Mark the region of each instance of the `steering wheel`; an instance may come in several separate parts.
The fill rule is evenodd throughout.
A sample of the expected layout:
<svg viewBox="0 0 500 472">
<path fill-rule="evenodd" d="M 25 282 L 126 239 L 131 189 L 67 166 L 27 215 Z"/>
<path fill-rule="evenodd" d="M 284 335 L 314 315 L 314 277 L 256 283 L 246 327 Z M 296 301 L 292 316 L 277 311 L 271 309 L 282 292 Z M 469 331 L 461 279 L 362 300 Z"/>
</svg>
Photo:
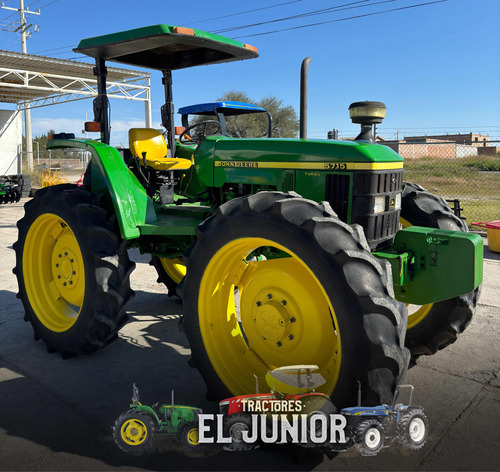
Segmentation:
<svg viewBox="0 0 500 472">
<path fill-rule="evenodd" d="M 183 131 L 179 137 L 179 142 L 183 144 L 187 144 L 195 142 L 200 142 L 207 134 L 207 129 L 209 124 L 217 125 L 217 132 L 221 132 L 221 126 L 219 121 L 215 120 L 208 120 L 203 122 L 197 123 L 187 128 Z M 203 126 L 202 134 L 198 132 L 196 137 L 191 138 L 188 134 L 192 129 Z M 202 138 L 198 138 L 201 134 Z"/>
</svg>

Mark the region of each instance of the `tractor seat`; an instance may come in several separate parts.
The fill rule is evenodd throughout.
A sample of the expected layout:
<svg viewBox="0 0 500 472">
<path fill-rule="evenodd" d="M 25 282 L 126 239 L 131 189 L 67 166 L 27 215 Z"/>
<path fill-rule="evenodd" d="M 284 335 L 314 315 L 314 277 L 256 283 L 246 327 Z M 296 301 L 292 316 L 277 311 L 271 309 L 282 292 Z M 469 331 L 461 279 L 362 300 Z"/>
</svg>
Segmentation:
<svg viewBox="0 0 500 472">
<path fill-rule="evenodd" d="M 133 128 L 129 130 L 129 147 L 132 155 L 138 157 L 141 165 L 145 165 L 159 171 L 182 170 L 188 169 L 192 166 L 192 162 L 188 159 L 167 157 L 167 145 L 162 134 L 155 129 L 147 128 Z"/>
</svg>

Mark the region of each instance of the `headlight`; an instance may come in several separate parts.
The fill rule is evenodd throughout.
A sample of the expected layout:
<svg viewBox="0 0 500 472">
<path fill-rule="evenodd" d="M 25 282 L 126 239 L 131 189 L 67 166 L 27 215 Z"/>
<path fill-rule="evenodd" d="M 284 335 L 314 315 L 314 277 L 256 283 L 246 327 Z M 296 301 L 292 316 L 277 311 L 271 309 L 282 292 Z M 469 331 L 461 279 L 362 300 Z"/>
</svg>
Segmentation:
<svg viewBox="0 0 500 472">
<path fill-rule="evenodd" d="M 386 207 L 385 200 L 385 196 L 378 196 L 374 198 L 374 202 L 373 213 L 375 214 L 380 213 L 385 211 L 385 205 Z"/>
<path fill-rule="evenodd" d="M 396 195 L 395 199 L 395 203 L 394 207 L 396 210 L 400 208 L 401 208 L 402 194 L 400 193 Z"/>
</svg>

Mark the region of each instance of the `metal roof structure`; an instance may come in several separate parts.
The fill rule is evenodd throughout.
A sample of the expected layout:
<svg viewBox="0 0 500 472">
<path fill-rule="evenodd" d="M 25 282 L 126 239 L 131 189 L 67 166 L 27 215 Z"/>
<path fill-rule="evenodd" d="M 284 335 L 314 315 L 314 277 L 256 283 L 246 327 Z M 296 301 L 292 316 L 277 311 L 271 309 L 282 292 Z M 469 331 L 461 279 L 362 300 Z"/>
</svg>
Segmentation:
<svg viewBox="0 0 500 472">
<path fill-rule="evenodd" d="M 16 104 L 19 111 L 26 107 L 25 101 L 31 109 L 93 97 L 97 96 L 97 85 L 96 78 L 93 73 L 94 64 L 0 50 L 0 102 Z M 146 127 L 151 121 L 150 90 L 150 73 L 113 67 L 107 67 L 107 96 L 123 99 L 143 101 L 146 105 Z"/>
</svg>

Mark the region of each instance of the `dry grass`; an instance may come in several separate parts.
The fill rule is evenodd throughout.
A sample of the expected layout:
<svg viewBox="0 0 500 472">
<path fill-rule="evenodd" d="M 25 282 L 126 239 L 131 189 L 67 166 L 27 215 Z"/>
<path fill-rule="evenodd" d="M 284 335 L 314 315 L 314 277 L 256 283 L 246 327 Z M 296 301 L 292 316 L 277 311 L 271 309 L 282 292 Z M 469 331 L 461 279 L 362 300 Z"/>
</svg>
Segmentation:
<svg viewBox="0 0 500 472">
<path fill-rule="evenodd" d="M 463 210 L 462 214 L 470 227 L 473 222 L 500 219 L 500 155 L 489 157 L 477 157 L 445 159 L 427 157 L 416 159 L 405 159 L 405 180 L 417 183 L 421 185 L 431 192 L 441 196 L 446 199 L 459 199 Z"/>
</svg>

